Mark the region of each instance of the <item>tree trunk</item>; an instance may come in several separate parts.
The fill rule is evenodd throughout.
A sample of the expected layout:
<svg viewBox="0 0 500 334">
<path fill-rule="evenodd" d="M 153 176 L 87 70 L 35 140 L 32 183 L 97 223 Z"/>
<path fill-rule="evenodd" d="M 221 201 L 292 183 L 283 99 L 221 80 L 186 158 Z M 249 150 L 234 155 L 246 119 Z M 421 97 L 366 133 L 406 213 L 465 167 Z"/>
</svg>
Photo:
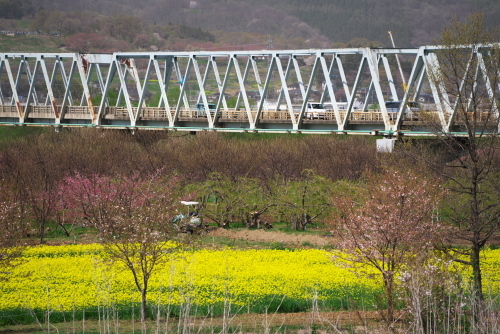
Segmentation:
<svg viewBox="0 0 500 334">
<path fill-rule="evenodd" d="M 480 252 L 485 243 L 482 241 L 481 230 L 482 224 L 479 203 L 479 183 L 480 171 L 478 170 L 477 163 L 472 166 L 471 175 L 471 179 L 472 183 L 471 188 L 471 223 L 470 223 L 473 234 L 471 260 L 473 275 L 474 300 L 477 301 L 479 306 L 484 302 L 484 298 L 482 286 L 482 277 L 480 263 Z M 474 162 L 479 158 L 476 155 L 475 145 L 470 145 L 475 149 L 469 152 L 469 154 Z"/>
<path fill-rule="evenodd" d="M 146 319 L 147 301 L 147 291 L 145 287 L 141 292 L 141 323 L 143 323 L 144 324 Z"/>
<path fill-rule="evenodd" d="M 256 211 L 250 213 L 246 220 L 246 227 L 249 228 L 255 228 L 259 229 L 264 228 L 268 229 L 272 228 L 272 225 L 266 222 L 261 219 L 261 214 L 265 211 Z"/>
<path fill-rule="evenodd" d="M 301 213 L 303 214 L 298 214 L 293 216 L 292 218 L 291 227 L 293 230 L 301 231 L 305 231 L 306 230 L 306 226 L 311 223 L 311 219 L 310 215 L 306 213 Z"/>
<path fill-rule="evenodd" d="M 39 224 L 39 230 L 40 244 L 42 244 L 44 243 L 45 233 L 46 225 L 45 220 L 41 220 Z"/>
<path fill-rule="evenodd" d="M 473 247 L 471 255 L 471 261 L 473 273 L 473 287 L 474 299 L 479 305 L 484 302 L 484 298 L 482 286 L 482 276 L 480 264 L 480 252 L 482 247 L 479 244 L 479 242 L 476 242 L 476 236 L 474 236 L 474 240 Z"/>
<path fill-rule="evenodd" d="M 65 235 L 69 237 L 70 235 L 70 231 L 68 231 L 64 225 L 64 222 L 62 218 L 61 220 L 61 215 L 58 213 L 56 213 L 56 218 L 57 224 L 62 230 Z"/>
<path fill-rule="evenodd" d="M 387 313 L 385 319 L 388 326 L 391 326 L 393 323 L 395 318 L 394 315 L 394 307 L 395 309 L 394 300 L 394 274 L 389 272 L 389 273 L 385 272 L 387 273 L 383 273 L 384 284 L 386 292 L 387 298 Z"/>
</svg>

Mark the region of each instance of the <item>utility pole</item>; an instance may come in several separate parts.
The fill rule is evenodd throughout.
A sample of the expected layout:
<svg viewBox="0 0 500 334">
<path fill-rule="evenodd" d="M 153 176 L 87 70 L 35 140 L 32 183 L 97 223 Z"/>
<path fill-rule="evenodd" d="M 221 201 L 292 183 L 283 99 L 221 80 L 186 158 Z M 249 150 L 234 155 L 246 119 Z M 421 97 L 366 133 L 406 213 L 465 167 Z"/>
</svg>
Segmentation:
<svg viewBox="0 0 500 334">
<path fill-rule="evenodd" d="M 271 94 L 268 96 L 274 99 L 275 98 L 274 93 L 275 95 L 274 89 L 275 91 L 274 82 L 274 70 L 271 74 L 271 78 L 270 82 L 272 90 L 271 89 Z M 271 35 L 269 35 L 268 40 L 268 50 L 273 50 L 273 39 Z M 269 59 L 268 68 L 271 68 L 271 64 L 273 61 L 272 57 Z"/>
<path fill-rule="evenodd" d="M 397 54 L 395 55 L 400 74 L 402 79 L 404 92 L 406 92 L 407 88 L 406 80 L 405 79 L 402 69 L 399 59 L 398 55 Z M 393 48 L 396 48 L 395 45 L 391 31 L 388 31 L 389 36 L 391 40 Z"/>
<path fill-rule="evenodd" d="M 271 34 L 268 38 L 268 50 L 273 50 L 273 40 Z"/>
</svg>

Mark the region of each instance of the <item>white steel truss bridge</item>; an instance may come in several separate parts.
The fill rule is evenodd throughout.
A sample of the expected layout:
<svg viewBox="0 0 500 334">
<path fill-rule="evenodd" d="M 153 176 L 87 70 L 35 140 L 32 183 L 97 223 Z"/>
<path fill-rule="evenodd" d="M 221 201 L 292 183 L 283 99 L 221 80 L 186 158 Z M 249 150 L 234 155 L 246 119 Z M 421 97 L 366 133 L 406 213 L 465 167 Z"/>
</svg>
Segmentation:
<svg viewBox="0 0 500 334">
<path fill-rule="evenodd" d="M 223 52 L 122 52 L 110 54 L 50 53 L 0 53 L 0 125 L 23 125 L 63 127 L 86 127 L 199 131 L 322 133 L 422 136 L 435 133 L 426 126 L 423 115 L 435 119 L 440 131 L 460 134 L 463 129 L 456 105 L 457 101 L 431 73 L 432 69 L 440 66 L 436 54 L 441 47 L 422 47 L 409 49 L 358 48 L 314 50 L 278 50 Z M 485 87 L 486 97 L 493 102 L 491 107 L 484 111 L 484 117 L 499 119 L 495 100 L 498 96 L 498 82 L 492 83 L 488 72 L 487 59 L 491 45 L 480 48 L 472 48 L 475 78 Z"/>
</svg>

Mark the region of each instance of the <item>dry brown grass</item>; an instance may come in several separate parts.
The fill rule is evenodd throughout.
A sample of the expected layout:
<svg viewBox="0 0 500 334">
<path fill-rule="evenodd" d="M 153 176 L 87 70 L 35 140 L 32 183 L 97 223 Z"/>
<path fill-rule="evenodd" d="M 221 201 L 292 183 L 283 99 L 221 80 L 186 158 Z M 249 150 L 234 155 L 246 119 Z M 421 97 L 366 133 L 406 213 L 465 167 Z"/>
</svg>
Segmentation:
<svg viewBox="0 0 500 334">
<path fill-rule="evenodd" d="M 148 320 L 146 326 L 148 333 L 165 333 L 165 329 L 168 328 L 168 333 L 223 333 L 225 327 L 228 333 L 254 334 L 261 333 L 317 334 L 336 333 L 377 333 L 384 334 L 390 332 L 380 320 L 380 316 L 374 311 L 340 311 L 336 312 L 317 312 L 262 314 L 253 314 L 255 313 L 232 315 L 228 320 L 221 317 L 192 317 L 188 319 L 170 318 L 167 325 L 165 319 L 159 322 Z M 139 321 L 126 320 L 110 321 L 106 322 L 97 320 L 73 321 L 69 320 L 63 323 L 49 324 L 50 332 L 57 333 L 118 333 L 125 334 L 141 332 L 141 325 Z M 28 325 L 7 326 L 0 329 L 0 333 L 26 333 L 35 334 L 48 332 L 47 325 L 32 324 Z M 395 324 L 395 331 L 399 332 L 400 324 Z"/>
</svg>

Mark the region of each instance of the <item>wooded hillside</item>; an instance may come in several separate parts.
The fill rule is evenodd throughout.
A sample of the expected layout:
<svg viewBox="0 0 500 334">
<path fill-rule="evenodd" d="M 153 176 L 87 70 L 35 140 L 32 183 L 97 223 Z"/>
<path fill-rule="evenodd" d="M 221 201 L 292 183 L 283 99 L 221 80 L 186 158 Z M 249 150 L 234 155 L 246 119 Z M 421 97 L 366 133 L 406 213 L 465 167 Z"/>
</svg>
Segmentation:
<svg viewBox="0 0 500 334">
<path fill-rule="evenodd" d="M 491 26 L 495 25 L 500 9 L 500 2 L 493 0 L 377 0 L 376 2 L 368 0 L 338 0 L 334 1 L 314 0 L 147 0 L 140 1 L 128 0 L 105 0 L 101 1 L 89 0 L 74 1 L 70 0 L 17 0 L 0 0 L 0 8 L 8 8 L 8 10 L 0 10 L 0 16 L 7 18 L 17 18 L 34 14 L 43 9 L 49 11 L 86 11 L 109 15 L 120 13 L 139 17 L 152 25 L 157 24 L 164 25 L 171 24 L 197 27 L 209 31 L 217 31 L 255 33 L 290 39 L 295 38 L 302 38 L 306 41 L 312 39 L 323 42 L 324 47 L 332 43 L 347 43 L 355 38 L 365 38 L 372 41 L 379 41 L 386 46 L 391 46 L 386 31 L 392 30 L 398 46 L 417 46 L 433 42 L 444 24 L 453 16 L 464 17 L 472 12 L 481 11 L 485 12 L 485 22 Z M 282 45 L 274 45 L 276 49 L 282 48 Z"/>
</svg>

